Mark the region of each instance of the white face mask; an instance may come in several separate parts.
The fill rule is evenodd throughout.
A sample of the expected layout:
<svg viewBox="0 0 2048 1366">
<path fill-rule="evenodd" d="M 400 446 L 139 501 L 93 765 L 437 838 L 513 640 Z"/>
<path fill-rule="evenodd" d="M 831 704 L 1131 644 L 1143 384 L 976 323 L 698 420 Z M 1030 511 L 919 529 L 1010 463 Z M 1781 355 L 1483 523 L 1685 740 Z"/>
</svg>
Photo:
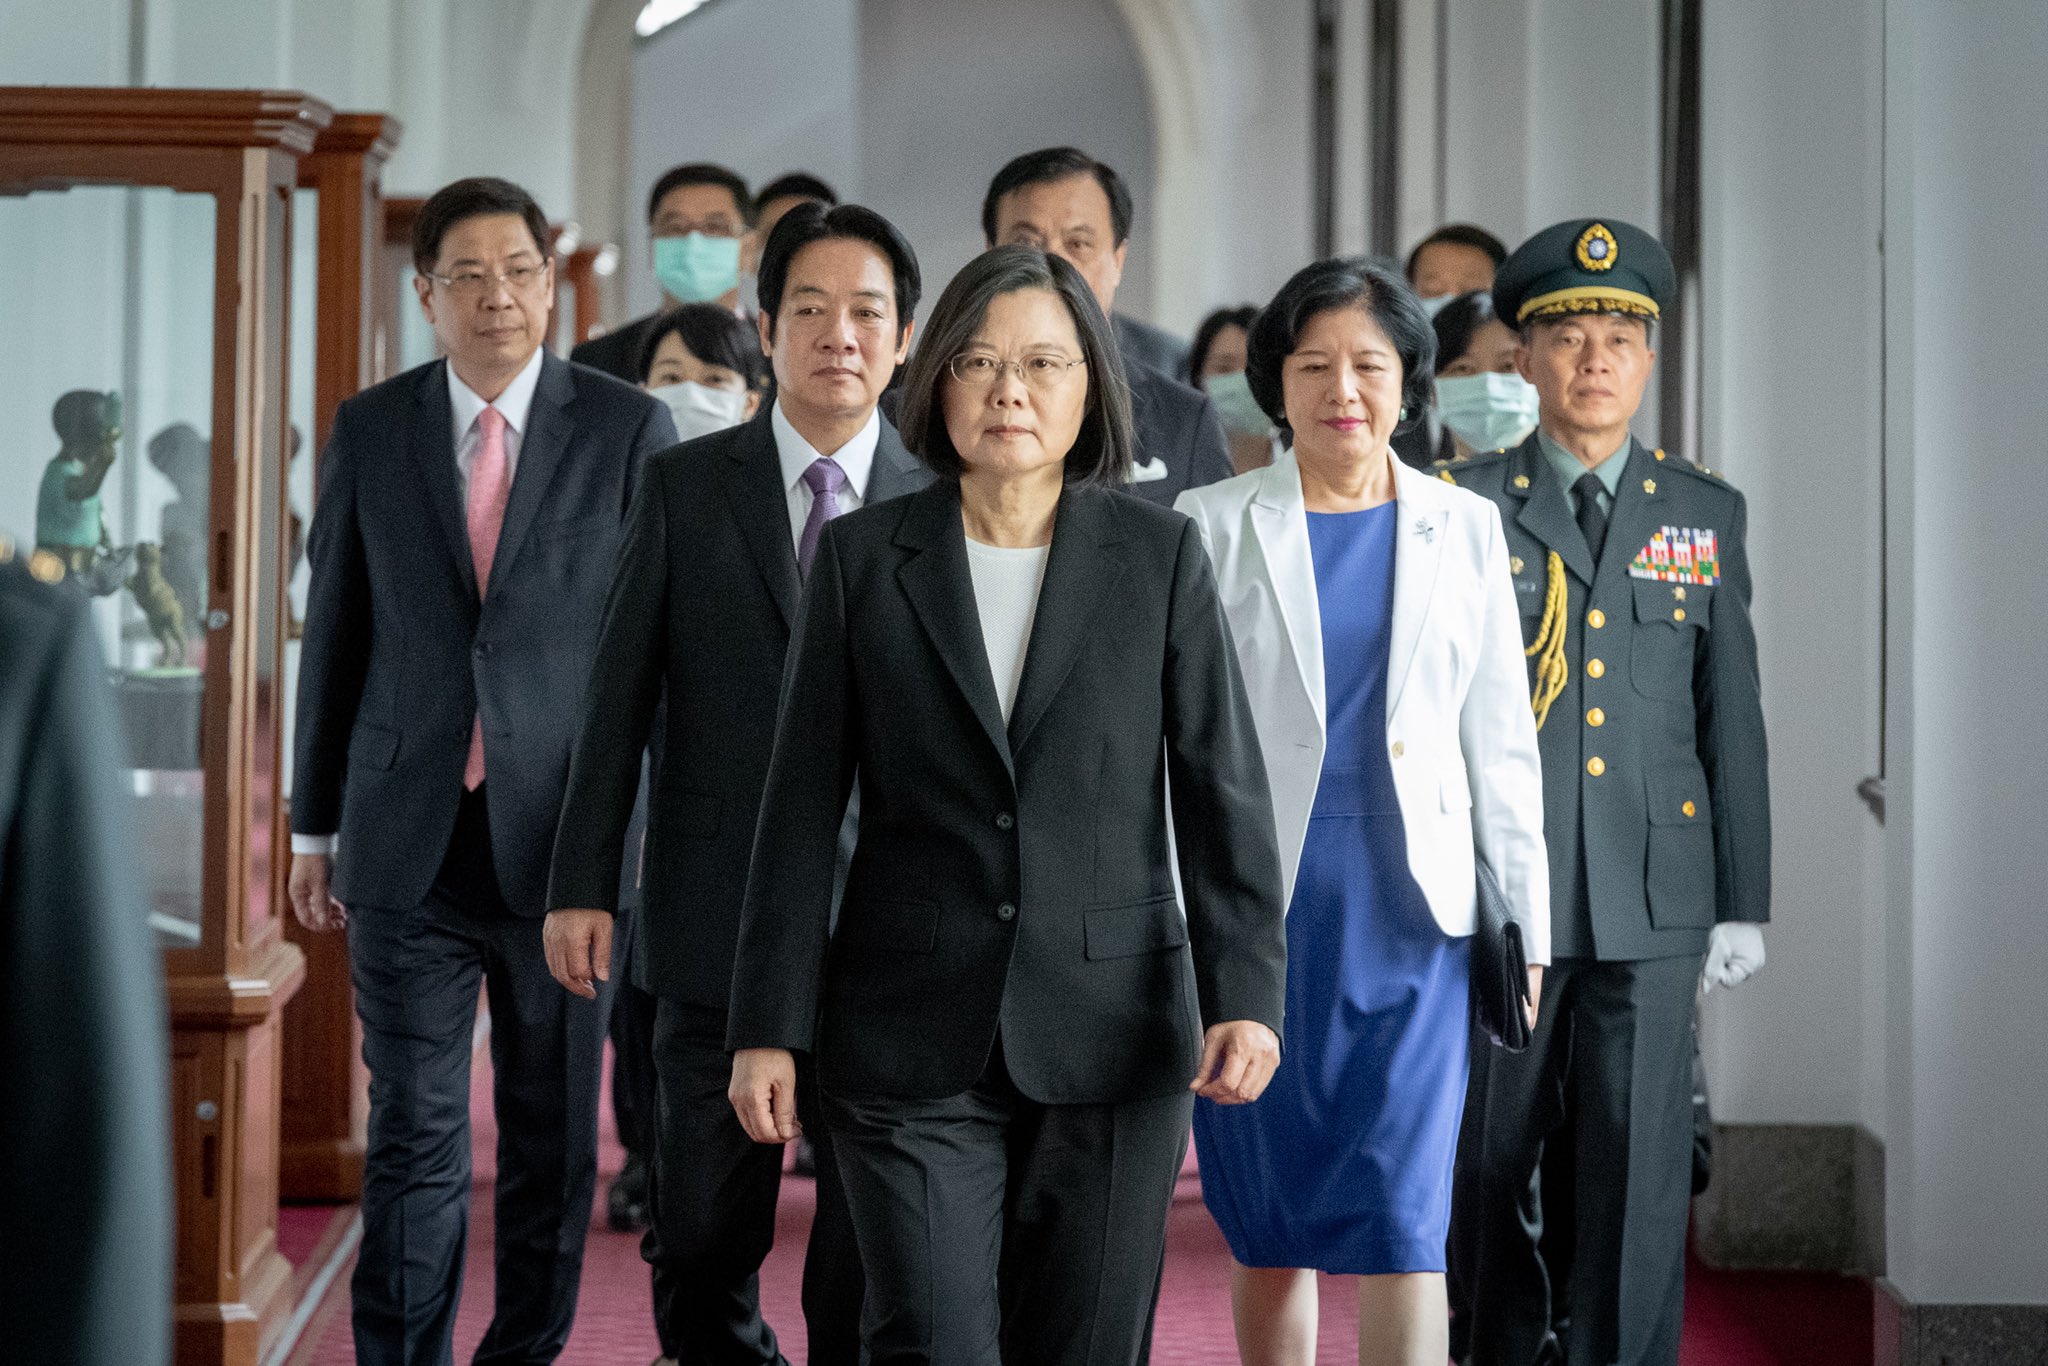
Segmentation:
<svg viewBox="0 0 2048 1366">
<path fill-rule="evenodd" d="M 680 440 L 687 441 L 739 425 L 744 419 L 747 396 L 745 392 L 714 388 L 690 380 L 649 389 L 649 393 L 663 402 L 670 410 Z"/>
</svg>

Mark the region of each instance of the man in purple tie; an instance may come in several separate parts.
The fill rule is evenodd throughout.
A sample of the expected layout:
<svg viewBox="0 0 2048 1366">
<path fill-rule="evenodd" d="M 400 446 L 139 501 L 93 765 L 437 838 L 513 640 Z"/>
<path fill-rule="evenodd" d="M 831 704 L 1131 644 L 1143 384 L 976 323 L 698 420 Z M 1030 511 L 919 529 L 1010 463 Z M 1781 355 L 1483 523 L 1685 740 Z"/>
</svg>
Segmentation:
<svg viewBox="0 0 2048 1366">
<path fill-rule="evenodd" d="M 867 208 L 803 203 L 785 214 L 764 246 L 759 273 L 761 338 L 777 379 L 777 401 L 748 424 L 665 450 L 650 463 L 603 616 L 598 659 L 570 766 L 569 793 L 555 843 L 546 934 L 550 969 L 569 991 L 590 997 L 607 978 L 621 851 L 645 747 L 653 737 L 655 775 L 644 864 L 642 988 L 658 998 L 654 1036 L 658 1118 L 653 1167 L 654 1225 L 645 1244 L 663 1341 L 683 1360 L 774 1364 L 784 1359 L 759 1307 L 757 1273 L 772 1240 L 782 1149 L 752 1143 L 725 1098 L 730 1070 L 725 1040 L 736 939 L 751 847 L 775 734 L 783 664 L 804 579 L 826 520 L 930 482 L 875 404 L 908 350 L 921 283 L 913 249 L 894 227 Z M 820 1189 L 802 1287 L 812 1366 L 857 1364 L 862 1279 L 828 1138 L 813 1129 Z"/>
<path fill-rule="evenodd" d="M 561 805 L 574 717 L 595 655 L 597 621 L 644 460 L 675 438 L 666 406 L 633 387 L 544 351 L 553 289 L 545 216 L 523 189 L 499 179 L 470 179 L 445 187 L 422 206 L 412 240 L 420 305 L 446 355 L 342 403 L 324 454 L 309 548 L 311 579 L 299 673 L 290 890 L 296 916 L 315 931 L 345 927 L 372 1093 L 353 1312 L 357 1362 L 377 1366 L 450 1361 L 471 1194 L 469 1078 L 480 985 L 489 995 L 498 1144 L 495 1313 L 474 1360 L 523 1366 L 555 1359 L 570 1333 L 595 1180 L 603 1003 L 568 999 L 548 978 L 541 942 L 547 855 Z"/>
</svg>

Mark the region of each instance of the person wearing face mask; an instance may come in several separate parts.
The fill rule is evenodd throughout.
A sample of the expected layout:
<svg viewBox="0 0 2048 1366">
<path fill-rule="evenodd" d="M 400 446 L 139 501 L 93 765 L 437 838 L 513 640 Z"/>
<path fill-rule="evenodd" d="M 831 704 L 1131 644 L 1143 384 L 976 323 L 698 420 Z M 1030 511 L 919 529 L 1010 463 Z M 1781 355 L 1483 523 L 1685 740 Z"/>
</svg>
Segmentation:
<svg viewBox="0 0 2048 1366">
<path fill-rule="evenodd" d="M 1270 464 L 1275 454 L 1274 425 L 1254 398 L 1245 372 L 1248 336 L 1257 312 L 1256 306 L 1245 305 L 1213 311 L 1199 326 L 1190 351 L 1186 375 L 1188 382 L 1208 393 L 1228 434 L 1233 468 L 1238 474 Z"/>
<path fill-rule="evenodd" d="M 753 418 L 760 406 L 767 367 L 751 328 L 734 314 L 714 305 L 686 304 L 665 315 L 649 336 L 643 360 L 643 387 L 668 405 L 682 442 L 728 428 Z"/>
<path fill-rule="evenodd" d="M 1405 275 L 1426 314 L 1432 318 L 1459 296 L 1491 288 L 1496 269 L 1508 254 L 1505 245 L 1494 235 L 1471 224 L 1455 223 L 1441 226 L 1418 243 L 1406 260 Z M 1434 407 L 1394 434 L 1392 447 L 1401 459 L 1420 469 L 1444 453 L 1441 421 Z"/>
<path fill-rule="evenodd" d="M 570 358 L 638 385 L 644 378 L 640 366 L 651 334 L 666 314 L 682 304 L 709 303 L 740 316 L 744 311 L 741 266 L 752 235 L 755 202 L 744 179 L 724 166 L 695 162 L 670 169 L 655 184 L 648 199 L 651 268 L 663 294 L 658 310 L 575 347 Z"/>
<path fill-rule="evenodd" d="M 776 376 L 776 399 L 749 422 L 657 454 L 650 462 L 604 611 L 554 853 L 547 935 L 555 980 L 587 998 L 609 974 L 621 851 L 643 758 L 661 712 L 647 829 L 639 985 L 657 998 L 653 1045 L 660 1117 L 654 1149 L 654 1234 L 643 1245 L 667 1357 L 680 1361 L 773 1365 L 782 1360 L 776 1332 L 762 1319 L 757 1275 L 774 1236 L 782 1151 L 752 1144 L 726 1099 L 734 945 L 775 734 L 786 654 L 821 536 L 832 518 L 906 494 L 931 482 L 877 409 L 878 395 L 909 349 L 922 284 L 914 251 L 895 227 L 866 207 L 799 204 L 784 215 L 762 250 L 759 334 Z M 856 1366 L 864 1282 L 828 1133 L 812 1124 L 819 1187 L 801 1288 L 810 1363 Z M 846 836 L 836 816 L 817 851 L 830 871 Z"/>
<path fill-rule="evenodd" d="M 1496 316 L 1489 291 L 1477 291 L 1460 296 L 1438 312 L 1433 321 L 1440 360 L 1435 388 L 1435 410 L 1446 437 L 1438 447 L 1439 459 L 1456 462 L 1518 444 L 1537 426 L 1538 397 L 1536 389 L 1516 369 L 1517 337 Z"/>
</svg>

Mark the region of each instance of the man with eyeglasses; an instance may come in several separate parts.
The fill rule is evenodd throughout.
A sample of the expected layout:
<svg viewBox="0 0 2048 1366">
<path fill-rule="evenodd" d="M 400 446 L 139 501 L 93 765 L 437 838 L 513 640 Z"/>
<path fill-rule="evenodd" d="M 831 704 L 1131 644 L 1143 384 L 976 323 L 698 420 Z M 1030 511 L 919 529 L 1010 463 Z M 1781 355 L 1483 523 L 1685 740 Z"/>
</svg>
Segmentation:
<svg viewBox="0 0 2048 1366">
<path fill-rule="evenodd" d="M 1027 245 L 1064 258 L 1086 278 L 1105 315 L 1113 317 L 1132 400 L 1132 419 L 1139 447 L 1130 492 L 1169 507 L 1182 491 L 1231 477 L 1234 471 L 1221 422 L 1211 401 L 1142 358 L 1156 339 L 1156 329 L 1137 327 L 1112 312 L 1127 254 L 1134 210 L 1129 190 L 1113 169 L 1073 147 L 1055 147 L 1025 154 L 1006 164 L 992 180 L 981 210 L 986 245 Z"/>
<path fill-rule="evenodd" d="M 709 302 L 741 314 L 745 309 L 741 286 L 742 260 L 749 252 L 756 205 L 744 179 L 725 167 L 708 163 L 691 163 L 672 168 L 658 179 L 647 200 L 651 267 L 663 294 L 658 310 L 575 347 L 570 358 L 636 384 L 643 380 L 642 355 L 648 334 L 667 312 L 684 303 Z"/>
<path fill-rule="evenodd" d="M 416 292 L 445 356 L 343 402 L 325 451 L 308 548 L 311 572 L 298 686 L 290 894 L 296 916 L 316 932 L 345 928 L 372 1094 L 352 1313 L 357 1361 L 365 1366 L 450 1360 L 471 1197 L 470 1068 L 479 986 L 489 994 L 497 1146 L 495 1314 L 474 1359 L 481 1364 L 552 1362 L 570 1334 L 596 1174 L 597 1101 L 607 1000 L 572 999 L 551 982 L 541 944 L 548 856 L 563 800 L 570 743 L 596 648 L 596 630 L 642 461 L 675 439 L 667 407 L 638 389 L 544 351 L 554 286 L 542 211 L 516 184 L 485 178 L 456 181 L 426 201 L 413 227 Z"/>
</svg>

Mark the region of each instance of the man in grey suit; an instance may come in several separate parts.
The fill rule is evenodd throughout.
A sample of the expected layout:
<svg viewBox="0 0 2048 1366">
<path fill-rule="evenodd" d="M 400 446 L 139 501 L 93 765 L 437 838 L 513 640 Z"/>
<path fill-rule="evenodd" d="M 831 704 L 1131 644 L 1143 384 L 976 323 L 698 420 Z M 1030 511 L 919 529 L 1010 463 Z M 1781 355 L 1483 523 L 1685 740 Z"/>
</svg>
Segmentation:
<svg viewBox="0 0 2048 1366">
<path fill-rule="evenodd" d="M 547 930 L 549 967 L 571 992 L 590 997 L 608 975 L 622 842 L 658 704 L 662 706 L 643 883 L 644 989 L 657 996 L 654 1042 L 658 1121 L 653 1165 L 654 1227 L 645 1244 L 662 1338 L 686 1361 L 781 1363 L 776 1334 L 760 1317 L 757 1273 L 773 1239 L 782 1150 L 753 1144 L 728 1103 L 727 1021 L 742 900 L 775 733 L 783 670 L 804 577 L 826 520 L 931 482 L 875 405 L 908 348 L 921 284 L 913 250 L 894 227 L 866 208 L 805 202 L 786 212 L 764 247 L 760 270 L 760 335 L 777 377 L 777 402 L 746 425 L 680 445 L 651 461 L 603 617 L 599 662 L 583 712 L 554 859 Z M 815 1126 L 819 1203 L 804 1268 L 803 1300 L 812 1366 L 856 1366 L 863 1281 L 828 1136 Z"/>
<path fill-rule="evenodd" d="M 1025 154 L 1007 163 L 993 178 L 981 208 L 986 245 L 1026 245 L 1064 258 L 1086 278 L 1105 315 L 1111 315 L 1129 246 L 1134 207 L 1128 189 L 1114 170 L 1073 147 L 1055 147 Z M 1223 427 L 1210 399 L 1144 359 L 1156 329 L 1134 327 L 1117 318 L 1118 345 L 1131 392 L 1132 418 L 1138 449 L 1129 491 L 1169 507 L 1181 492 L 1230 477 L 1234 472 Z"/>
<path fill-rule="evenodd" d="M 479 983 L 488 991 L 498 1130 L 495 1315 L 474 1360 L 509 1364 L 553 1361 L 570 1332 L 593 1193 L 604 1003 L 568 999 L 549 980 L 541 947 L 548 851 L 561 805 L 574 719 L 595 653 L 597 620 L 643 459 L 675 439 L 666 406 L 634 388 L 544 351 L 553 285 L 544 216 L 523 189 L 499 179 L 450 184 L 423 205 L 412 240 L 420 303 L 447 357 L 375 386 L 341 405 L 325 453 L 309 547 L 311 574 L 298 695 L 291 896 L 299 920 L 317 931 L 346 925 L 372 1098 L 352 1315 L 359 1363 L 448 1362 L 462 1268 L 470 1190 L 469 1065 Z"/>
</svg>

